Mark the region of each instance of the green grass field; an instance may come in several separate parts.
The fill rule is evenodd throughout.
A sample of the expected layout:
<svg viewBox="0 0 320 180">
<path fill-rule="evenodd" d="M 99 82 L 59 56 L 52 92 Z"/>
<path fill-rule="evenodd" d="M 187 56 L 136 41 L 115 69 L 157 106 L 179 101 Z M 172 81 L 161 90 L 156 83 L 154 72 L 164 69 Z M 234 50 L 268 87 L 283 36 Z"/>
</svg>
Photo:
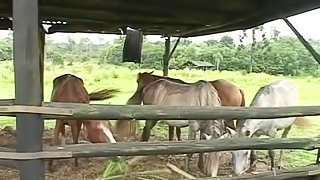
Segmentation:
<svg viewBox="0 0 320 180">
<path fill-rule="evenodd" d="M 83 78 L 86 87 L 89 92 L 102 88 L 118 88 L 122 91 L 117 97 L 104 101 L 93 103 L 98 103 L 125 104 L 127 100 L 134 92 L 136 88 L 136 77 L 138 72 L 150 71 L 152 70 L 140 69 L 131 70 L 120 66 L 105 65 L 101 66 L 96 63 L 75 64 L 70 66 L 61 67 L 57 66 L 53 66 L 46 62 L 45 71 L 45 101 L 49 101 L 52 88 L 52 80 L 57 76 L 67 73 L 71 73 Z M 272 76 L 264 74 L 247 74 L 240 72 L 226 72 L 191 70 L 169 70 L 169 76 L 182 79 L 189 82 L 193 82 L 200 79 L 211 80 L 222 78 L 230 81 L 238 85 L 244 90 L 246 98 L 246 105 L 249 105 L 257 90 L 262 86 L 273 81 L 281 79 L 288 79 L 298 86 L 300 93 L 300 105 L 319 105 L 320 93 L 318 95 L 318 89 L 320 89 L 320 78 L 306 77 L 296 77 Z M 0 79 L 1 95 L 1 99 L 14 97 L 14 78 L 12 62 L 0 62 L 1 77 Z M 285 159 L 287 163 L 287 166 L 300 166 L 309 164 L 314 162 L 316 153 L 315 151 L 301 151 L 295 150 L 285 154 Z M 313 124 L 311 128 L 303 130 L 293 127 L 288 137 L 312 137 L 317 136 L 320 129 L 318 125 L 319 117 L 311 117 Z M 8 125 L 15 126 L 15 119 L 8 117 L 1 117 L 0 126 L 2 127 Z M 164 126 L 157 126 L 153 131 L 161 136 L 167 136 L 167 131 Z M 46 123 L 46 127 L 52 127 L 54 121 L 47 120 Z M 161 75 L 162 71 L 155 71 L 154 74 Z"/>
</svg>

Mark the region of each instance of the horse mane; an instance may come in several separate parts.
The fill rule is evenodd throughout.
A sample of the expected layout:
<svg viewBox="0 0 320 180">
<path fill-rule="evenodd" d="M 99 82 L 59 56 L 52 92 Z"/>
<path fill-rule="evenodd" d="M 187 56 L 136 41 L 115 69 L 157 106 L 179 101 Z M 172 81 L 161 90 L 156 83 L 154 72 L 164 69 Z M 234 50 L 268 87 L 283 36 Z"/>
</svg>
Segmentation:
<svg viewBox="0 0 320 180">
<path fill-rule="evenodd" d="M 151 74 L 150 75 L 159 79 L 164 79 L 178 83 L 186 84 L 190 84 L 180 79 L 170 77 L 164 76 L 162 76 Z"/>
</svg>

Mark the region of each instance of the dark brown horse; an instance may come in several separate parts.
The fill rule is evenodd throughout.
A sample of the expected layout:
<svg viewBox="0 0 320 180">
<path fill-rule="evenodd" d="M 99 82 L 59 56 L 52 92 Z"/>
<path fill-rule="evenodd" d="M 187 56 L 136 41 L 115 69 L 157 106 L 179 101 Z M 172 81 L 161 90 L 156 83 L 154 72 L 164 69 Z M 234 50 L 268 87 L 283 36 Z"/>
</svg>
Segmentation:
<svg viewBox="0 0 320 180">
<path fill-rule="evenodd" d="M 214 81 L 210 81 L 213 87 L 217 90 L 222 106 L 245 106 L 245 99 L 244 94 L 242 89 L 231 83 L 223 79 L 219 79 Z M 188 83 L 181 80 L 173 78 L 154 75 L 150 72 L 138 73 L 137 80 L 138 85 L 136 91 L 133 95 L 128 101 L 127 104 L 137 104 L 135 105 L 141 104 L 141 94 L 144 87 L 155 81 L 159 79 L 164 79 L 169 80 L 173 82 L 184 84 L 191 84 L 193 83 Z M 135 126 L 135 121 L 119 121 L 119 125 L 118 123 L 115 128 L 120 129 L 131 128 Z M 182 123 L 177 127 L 176 125 L 176 133 L 178 140 L 181 140 L 181 127 L 185 127 Z M 233 120 L 225 120 L 225 125 L 235 130 L 235 128 Z M 174 135 L 174 126 L 169 126 L 169 140 L 172 140 Z M 142 138 L 144 141 L 148 141 L 149 137 L 147 136 Z"/>
<path fill-rule="evenodd" d="M 106 89 L 98 91 L 93 92 L 89 95 L 84 85 L 84 83 L 82 79 L 74 75 L 69 74 L 65 74 L 55 78 L 53 81 L 53 89 L 51 97 L 51 102 L 61 102 L 80 103 L 84 103 L 88 104 L 92 100 L 103 100 L 111 98 L 119 91 L 115 89 Z M 88 140 L 93 143 L 104 143 L 109 142 L 114 143 L 116 142 L 110 129 L 111 125 L 109 121 L 91 120 L 73 120 L 60 118 L 56 120 L 56 123 L 53 136 L 52 143 L 55 146 L 59 144 L 59 134 L 61 133 L 63 137 L 62 144 L 65 144 L 65 125 L 71 126 L 71 132 L 74 145 L 77 144 L 82 126 L 84 126 Z M 48 168 L 50 172 L 53 170 L 52 167 L 53 161 L 50 159 Z M 75 166 L 78 166 L 78 161 L 76 157 L 75 162 Z"/>
</svg>

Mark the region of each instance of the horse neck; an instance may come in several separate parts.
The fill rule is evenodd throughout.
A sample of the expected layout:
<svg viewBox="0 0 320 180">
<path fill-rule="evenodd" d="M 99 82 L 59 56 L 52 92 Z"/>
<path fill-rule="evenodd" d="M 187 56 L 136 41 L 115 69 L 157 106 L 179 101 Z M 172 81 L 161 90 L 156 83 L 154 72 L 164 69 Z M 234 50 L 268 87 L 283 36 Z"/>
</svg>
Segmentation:
<svg viewBox="0 0 320 180">
<path fill-rule="evenodd" d="M 142 101 L 142 96 L 143 88 L 139 88 L 141 89 L 137 89 L 135 93 L 128 99 L 127 104 L 128 105 L 141 105 Z"/>
</svg>

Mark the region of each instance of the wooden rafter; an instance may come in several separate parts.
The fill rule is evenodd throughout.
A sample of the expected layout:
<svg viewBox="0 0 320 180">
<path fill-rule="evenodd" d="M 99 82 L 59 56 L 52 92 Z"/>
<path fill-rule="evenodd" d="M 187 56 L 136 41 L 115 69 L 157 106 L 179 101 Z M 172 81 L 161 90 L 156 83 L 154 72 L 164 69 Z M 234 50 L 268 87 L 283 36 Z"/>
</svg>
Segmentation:
<svg viewBox="0 0 320 180">
<path fill-rule="evenodd" d="M 118 33 L 118 28 L 128 26 L 137 29 L 141 29 L 144 34 L 149 34 L 187 37 L 196 36 L 249 28 L 277 19 L 279 19 L 315 9 L 320 7 L 320 1 L 310 0 L 284 0 L 280 1 L 272 0 L 241 0 L 237 1 L 225 0 L 202 0 L 198 1 L 182 0 L 171 0 L 153 1 L 141 0 L 137 1 L 123 0 L 93 0 L 89 1 L 83 0 L 39 0 L 39 4 L 40 20 L 51 21 L 64 21 L 69 25 L 63 26 L 54 26 L 49 33 L 62 32 L 85 32 L 108 33 Z M 12 0 L 2 0 L 0 3 L 0 16 L 5 17 L 12 17 Z M 7 29 L 8 25 L 0 24 L 0 28 Z"/>
</svg>

